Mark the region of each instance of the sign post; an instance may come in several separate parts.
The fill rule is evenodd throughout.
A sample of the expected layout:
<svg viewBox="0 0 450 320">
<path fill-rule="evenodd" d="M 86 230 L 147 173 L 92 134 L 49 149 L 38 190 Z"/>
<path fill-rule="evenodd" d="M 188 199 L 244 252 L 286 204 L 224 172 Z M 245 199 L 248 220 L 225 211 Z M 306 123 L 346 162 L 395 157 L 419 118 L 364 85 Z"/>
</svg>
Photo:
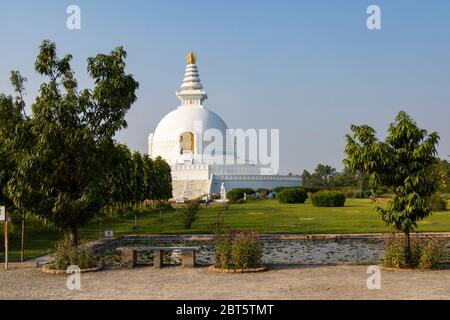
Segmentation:
<svg viewBox="0 0 450 320">
<path fill-rule="evenodd" d="M 8 223 L 6 214 L 6 210 L 4 206 L 1 206 L 0 209 L 0 222 L 4 222 L 5 224 L 4 228 L 5 254 L 5 267 L 4 265 L 5 270 L 8 270 L 8 245 L 9 247 L 8 240 Z"/>
</svg>

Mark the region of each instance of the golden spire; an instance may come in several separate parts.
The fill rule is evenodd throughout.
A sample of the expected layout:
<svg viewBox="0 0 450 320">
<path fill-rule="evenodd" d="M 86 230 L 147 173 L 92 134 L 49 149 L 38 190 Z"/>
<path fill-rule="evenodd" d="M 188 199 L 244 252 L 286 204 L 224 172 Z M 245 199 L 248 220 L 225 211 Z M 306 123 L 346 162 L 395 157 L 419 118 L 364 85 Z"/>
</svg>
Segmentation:
<svg viewBox="0 0 450 320">
<path fill-rule="evenodd" d="M 197 59 L 195 53 L 192 51 L 190 51 L 187 56 L 186 59 L 187 63 L 190 64 L 195 64 Z"/>
</svg>

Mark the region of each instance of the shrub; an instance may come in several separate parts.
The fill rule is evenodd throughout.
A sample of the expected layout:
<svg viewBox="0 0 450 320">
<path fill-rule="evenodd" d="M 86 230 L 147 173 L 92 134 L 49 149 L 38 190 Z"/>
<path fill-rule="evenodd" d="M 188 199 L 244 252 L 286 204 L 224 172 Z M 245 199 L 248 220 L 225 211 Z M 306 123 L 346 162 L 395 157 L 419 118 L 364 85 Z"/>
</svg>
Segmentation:
<svg viewBox="0 0 450 320">
<path fill-rule="evenodd" d="M 183 223 L 185 229 L 190 229 L 194 221 L 198 220 L 198 213 L 200 209 L 200 201 L 198 200 L 194 200 L 187 203 L 183 209 L 179 211 L 178 216 L 178 220 L 182 223 Z"/>
<path fill-rule="evenodd" d="M 355 192 L 353 191 L 347 191 L 345 194 L 346 198 L 355 198 Z"/>
<path fill-rule="evenodd" d="M 216 233 L 215 238 L 215 247 L 216 267 L 223 268 L 245 269 L 250 268 L 259 268 L 262 264 L 262 246 L 258 235 L 254 232 L 244 232 L 240 231 L 236 232 Z"/>
<path fill-rule="evenodd" d="M 233 189 L 227 192 L 227 199 L 231 201 L 236 202 L 244 198 L 244 193 L 246 193 L 248 195 L 254 194 L 256 192 L 252 189 L 246 188 L 235 188 L 237 189 Z"/>
<path fill-rule="evenodd" d="M 230 231 L 225 233 L 217 233 L 214 238 L 215 252 L 216 266 L 220 268 L 227 269 L 232 267 L 231 249 L 232 243 L 232 235 Z"/>
<path fill-rule="evenodd" d="M 384 267 L 403 269 L 401 268 L 411 268 L 430 269 L 436 266 L 438 263 L 448 259 L 448 251 L 445 243 L 436 239 L 411 239 L 411 258 L 408 263 L 406 249 L 406 241 L 404 237 L 390 237 L 385 240 Z"/>
<path fill-rule="evenodd" d="M 430 239 L 423 245 L 422 245 L 420 258 L 418 262 L 418 267 L 421 269 L 430 269 L 436 266 L 440 262 L 448 259 L 449 255 L 448 250 L 445 244 L 441 241 L 434 239 Z"/>
<path fill-rule="evenodd" d="M 280 191 L 277 195 L 277 197 L 280 203 L 304 203 L 308 197 L 306 191 L 300 188 L 287 188 L 289 189 L 284 189 Z"/>
<path fill-rule="evenodd" d="M 319 207 L 343 207 L 345 203 L 346 198 L 344 194 L 342 192 L 334 191 L 321 191 L 314 194 L 313 194 L 312 198 L 312 202 L 314 206 Z"/>
<path fill-rule="evenodd" d="M 237 269 L 241 269 L 256 268 L 261 266 L 262 262 L 262 249 L 259 237 L 255 232 L 238 232 L 233 235 L 231 250 L 231 257 L 233 266 Z"/>
<path fill-rule="evenodd" d="M 436 193 L 430 198 L 429 203 L 431 210 L 435 212 L 440 211 L 446 211 L 447 209 L 447 199 L 443 197 L 438 193 Z"/>
<path fill-rule="evenodd" d="M 68 266 L 75 265 L 82 269 L 95 268 L 98 264 L 97 257 L 93 254 L 92 250 L 84 246 L 80 246 L 77 248 L 71 246 L 70 238 L 67 234 L 63 240 L 57 243 L 54 249 L 50 254 L 51 256 L 51 260 L 47 267 L 54 270 L 67 270 Z"/>
<path fill-rule="evenodd" d="M 263 198 L 264 198 L 269 194 L 270 190 L 264 188 L 260 188 L 256 190 L 260 195 L 262 199 Z"/>
</svg>

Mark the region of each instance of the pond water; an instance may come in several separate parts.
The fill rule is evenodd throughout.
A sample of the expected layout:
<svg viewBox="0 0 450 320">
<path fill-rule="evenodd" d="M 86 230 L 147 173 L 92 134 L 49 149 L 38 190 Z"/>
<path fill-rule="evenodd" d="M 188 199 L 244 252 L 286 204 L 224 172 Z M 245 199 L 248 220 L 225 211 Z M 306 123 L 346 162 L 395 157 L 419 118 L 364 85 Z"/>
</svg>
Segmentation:
<svg viewBox="0 0 450 320">
<path fill-rule="evenodd" d="M 364 264 L 377 264 L 383 262 L 384 247 L 384 243 L 382 239 L 326 239 L 309 241 L 305 240 L 263 240 L 263 263 L 268 264 L 332 264 L 341 263 Z M 120 265 L 120 255 L 115 249 L 121 246 L 200 246 L 200 250 L 197 254 L 197 263 L 204 265 L 213 265 L 215 261 L 212 241 L 133 241 L 123 242 L 100 252 L 102 262 L 107 265 Z M 169 264 L 179 264 L 181 260 L 181 252 L 173 251 L 164 254 L 164 263 Z M 153 263 L 153 252 L 138 252 L 138 264 L 149 265 Z"/>
</svg>

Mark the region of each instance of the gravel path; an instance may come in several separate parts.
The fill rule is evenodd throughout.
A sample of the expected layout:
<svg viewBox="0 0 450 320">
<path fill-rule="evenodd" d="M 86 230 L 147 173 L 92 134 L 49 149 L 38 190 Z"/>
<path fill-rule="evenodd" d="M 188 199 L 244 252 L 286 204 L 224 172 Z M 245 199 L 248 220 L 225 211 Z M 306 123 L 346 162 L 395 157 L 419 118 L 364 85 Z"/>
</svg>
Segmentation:
<svg viewBox="0 0 450 320">
<path fill-rule="evenodd" d="M 450 299 L 450 270 L 444 270 L 405 272 L 395 272 L 381 271 L 381 290 L 370 290 L 366 289 L 367 266 L 356 266 L 340 265 L 338 266 L 277 266 L 266 272 L 254 274 L 221 274 L 209 273 L 206 268 L 186 269 L 171 267 L 158 270 L 148 267 L 125 270 L 110 268 L 99 273 L 81 274 L 81 290 L 67 290 L 66 285 L 66 276 L 46 275 L 35 269 L 0 271 L 0 299 L 249 299 L 253 300 L 260 299 Z"/>
</svg>

